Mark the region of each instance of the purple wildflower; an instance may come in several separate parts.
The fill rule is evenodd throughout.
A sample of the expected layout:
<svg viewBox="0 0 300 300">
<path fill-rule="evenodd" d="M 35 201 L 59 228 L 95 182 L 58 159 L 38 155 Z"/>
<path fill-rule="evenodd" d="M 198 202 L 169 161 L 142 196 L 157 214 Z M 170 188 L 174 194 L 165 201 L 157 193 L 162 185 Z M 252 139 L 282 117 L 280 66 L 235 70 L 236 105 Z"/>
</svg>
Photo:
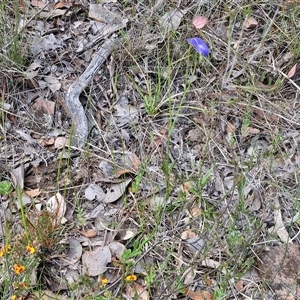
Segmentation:
<svg viewBox="0 0 300 300">
<path fill-rule="evenodd" d="M 199 54 L 201 54 L 206 57 L 209 55 L 210 51 L 207 45 L 201 38 L 195 37 L 196 38 L 191 38 L 187 39 L 188 43 L 192 45 Z"/>
</svg>

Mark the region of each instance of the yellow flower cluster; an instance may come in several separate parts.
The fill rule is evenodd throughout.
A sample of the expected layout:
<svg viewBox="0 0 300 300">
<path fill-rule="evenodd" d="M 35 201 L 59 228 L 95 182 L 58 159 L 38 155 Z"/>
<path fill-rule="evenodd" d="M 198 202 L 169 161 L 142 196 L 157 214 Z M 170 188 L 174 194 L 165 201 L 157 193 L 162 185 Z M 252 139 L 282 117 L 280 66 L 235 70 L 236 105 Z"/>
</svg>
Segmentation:
<svg viewBox="0 0 300 300">
<path fill-rule="evenodd" d="M 0 248 L 0 257 L 2 257 L 6 254 L 9 254 L 11 250 L 11 246 L 9 245 L 5 246 Z"/>
<path fill-rule="evenodd" d="M 25 267 L 24 265 L 16 264 L 14 264 L 13 267 L 14 272 L 18 275 L 24 272 L 26 268 Z"/>
<path fill-rule="evenodd" d="M 101 278 L 101 283 L 104 285 L 108 284 L 109 281 L 108 278 L 104 277 Z"/>
<path fill-rule="evenodd" d="M 17 282 L 13 283 L 13 287 L 16 292 L 16 293 L 11 296 L 10 300 L 20 300 L 24 299 L 24 296 L 22 295 L 22 291 L 27 290 L 28 290 L 28 285 L 27 283 L 22 281 L 23 282 Z M 26 270 L 26 266 L 22 264 L 18 263 L 14 263 L 12 267 L 13 272 L 17 275 L 21 274 Z M 9 245 L 0 248 L 0 257 L 4 257 L 3 256 L 11 253 L 12 247 Z M 25 248 L 26 252 L 30 254 L 34 254 L 36 253 L 36 249 L 35 248 L 32 244 L 28 244 Z M 17 251 L 15 254 L 18 253 Z M 15 255 L 12 256 L 15 257 Z"/>
<path fill-rule="evenodd" d="M 28 253 L 33 254 L 36 252 L 36 249 L 30 244 L 26 246 L 26 249 Z"/>
<path fill-rule="evenodd" d="M 137 276 L 133 274 L 131 275 L 126 276 L 125 280 L 128 282 L 135 281 L 137 280 Z"/>
</svg>

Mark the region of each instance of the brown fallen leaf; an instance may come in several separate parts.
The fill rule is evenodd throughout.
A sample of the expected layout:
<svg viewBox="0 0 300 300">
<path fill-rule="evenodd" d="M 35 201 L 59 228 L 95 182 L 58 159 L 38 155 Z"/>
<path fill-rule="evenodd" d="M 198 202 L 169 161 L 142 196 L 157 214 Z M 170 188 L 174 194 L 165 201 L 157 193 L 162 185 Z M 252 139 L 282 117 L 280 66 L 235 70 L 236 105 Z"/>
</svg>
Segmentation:
<svg viewBox="0 0 300 300">
<path fill-rule="evenodd" d="M 56 149 L 60 149 L 64 147 L 69 145 L 69 139 L 68 139 L 64 137 L 57 137 L 54 144 L 54 148 Z"/>
<path fill-rule="evenodd" d="M 41 192 L 40 189 L 36 188 L 38 189 L 30 190 L 25 191 L 25 192 L 28 196 L 32 198 L 38 196 L 40 193 Z"/>
<path fill-rule="evenodd" d="M 197 206 L 193 206 L 191 210 L 191 216 L 194 217 L 198 217 L 202 215 L 202 210 Z"/>
<path fill-rule="evenodd" d="M 132 299 L 145 300 L 150 300 L 149 295 L 147 291 L 144 287 L 137 283 L 133 283 L 126 286 L 126 295 L 132 298 Z"/>
<path fill-rule="evenodd" d="M 55 102 L 47 100 L 40 98 L 39 97 L 33 105 L 32 104 L 32 109 L 37 110 L 39 110 L 42 114 L 46 114 L 52 116 L 54 115 L 55 109 Z"/>
<path fill-rule="evenodd" d="M 226 133 L 234 133 L 236 131 L 236 127 L 232 123 L 228 122 L 226 125 L 226 129 L 225 127 Z"/>
<path fill-rule="evenodd" d="M 128 166 L 131 168 L 123 168 L 116 171 L 117 176 L 119 176 L 123 175 L 127 173 L 134 173 L 139 170 L 140 163 L 141 163 L 139 159 L 136 154 L 131 152 L 132 153 L 127 153 L 129 154 L 125 157 L 126 161 L 126 166 Z"/>
<path fill-rule="evenodd" d="M 288 78 L 292 78 L 295 74 L 297 66 L 297 62 L 290 70 L 287 75 L 288 75 Z"/>
<path fill-rule="evenodd" d="M 189 285 L 192 284 L 195 278 L 196 274 L 195 269 L 194 269 L 191 267 L 189 267 L 185 273 L 184 283 L 185 285 Z"/>
<path fill-rule="evenodd" d="M 54 144 L 55 143 L 55 139 L 53 138 L 54 137 L 50 138 L 44 142 L 44 146 L 50 146 Z"/>
<path fill-rule="evenodd" d="M 62 1 L 60 2 L 59 2 L 54 5 L 54 9 L 68 8 L 74 5 L 72 4 L 74 3 L 66 1 Z"/>
<path fill-rule="evenodd" d="M 186 231 L 182 232 L 181 237 L 183 240 L 186 240 L 190 238 L 196 238 L 196 235 L 192 230 L 188 229 L 189 230 L 184 230 Z"/>
<path fill-rule="evenodd" d="M 86 237 L 91 238 L 97 236 L 97 234 L 98 234 L 96 230 L 92 229 L 87 229 L 89 230 L 81 231 L 80 232 L 81 234 Z"/>
<path fill-rule="evenodd" d="M 168 139 L 167 132 L 167 130 L 166 129 L 162 129 L 162 131 L 161 129 L 158 135 L 157 133 L 157 135 L 153 141 L 150 146 L 151 148 L 155 149 Z"/>
<path fill-rule="evenodd" d="M 248 127 L 243 131 L 242 136 L 245 137 L 246 137 L 250 135 L 255 135 L 261 132 L 260 131 L 260 130 L 256 128 L 250 127 Z"/>
<path fill-rule="evenodd" d="M 239 291 L 241 291 L 244 287 L 244 281 L 242 280 L 240 280 L 235 283 L 235 288 Z"/>
<path fill-rule="evenodd" d="M 189 194 L 189 190 L 190 191 L 192 187 L 192 183 L 191 181 L 187 181 L 185 182 L 180 186 L 180 190 L 186 194 Z"/>
<path fill-rule="evenodd" d="M 185 292 L 187 296 L 193 300 L 214 300 L 212 296 L 209 292 L 205 291 L 201 291 L 195 292 L 191 290 L 187 289 L 185 289 Z"/>
<path fill-rule="evenodd" d="M 248 29 L 255 28 L 258 24 L 257 20 L 253 17 L 249 17 L 246 21 L 245 23 L 245 27 Z"/>
<path fill-rule="evenodd" d="M 31 0 L 31 5 L 35 7 L 37 7 L 41 9 L 45 7 L 46 5 L 43 1 L 35 0 Z"/>
</svg>

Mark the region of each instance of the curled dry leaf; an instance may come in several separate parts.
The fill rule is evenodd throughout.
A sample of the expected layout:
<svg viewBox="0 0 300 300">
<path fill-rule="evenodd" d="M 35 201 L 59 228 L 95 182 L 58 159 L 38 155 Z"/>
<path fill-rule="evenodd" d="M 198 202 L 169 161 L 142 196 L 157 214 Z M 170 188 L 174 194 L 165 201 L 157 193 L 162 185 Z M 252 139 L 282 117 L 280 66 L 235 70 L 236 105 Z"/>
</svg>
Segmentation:
<svg viewBox="0 0 300 300">
<path fill-rule="evenodd" d="M 195 269 L 194 269 L 191 267 L 189 267 L 185 273 L 184 282 L 185 285 L 189 285 L 192 284 L 195 278 L 196 274 Z"/>
<path fill-rule="evenodd" d="M 199 291 L 195 292 L 191 290 L 187 289 L 185 291 L 187 296 L 191 298 L 193 300 L 214 300 L 213 297 L 209 292 L 205 291 Z"/>
<path fill-rule="evenodd" d="M 137 232 L 137 230 L 121 229 L 118 232 L 118 239 L 123 240 L 128 240 L 135 236 Z"/>
<path fill-rule="evenodd" d="M 226 133 L 234 133 L 236 131 L 236 127 L 232 123 L 228 122 L 226 125 L 225 129 L 226 131 Z"/>
<path fill-rule="evenodd" d="M 208 19 L 208 18 L 204 16 L 196 16 L 193 21 L 193 25 L 194 25 L 196 29 L 200 29 L 204 27 L 205 27 L 206 23 L 207 25 Z"/>
<path fill-rule="evenodd" d="M 236 282 L 235 285 L 236 289 L 239 291 L 241 291 L 244 287 L 244 281 L 242 280 L 240 280 Z"/>
<path fill-rule="evenodd" d="M 260 130 L 256 128 L 250 127 L 248 127 L 243 131 L 242 136 L 245 137 L 252 135 L 255 135 L 260 133 Z"/>
<path fill-rule="evenodd" d="M 126 288 L 126 295 L 132 298 L 132 299 L 145 300 L 150 300 L 149 295 L 146 289 L 147 288 L 145 288 L 139 284 L 135 282 L 133 285 L 127 285 Z"/>
<path fill-rule="evenodd" d="M 38 196 L 40 193 L 40 189 L 36 188 L 38 189 L 28 190 L 24 192 L 28 195 L 28 196 L 32 198 Z"/>
<path fill-rule="evenodd" d="M 181 236 L 182 239 L 185 240 L 189 239 L 190 238 L 196 238 L 196 234 L 191 230 L 189 229 L 185 231 L 184 231 Z"/>
<path fill-rule="evenodd" d="M 74 238 L 70 238 L 69 241 L 69 252 L 67 258 L 72 264 L 76 264 L 78 262 L 82 255 L 82 246 L 80 242 L 76 239 Z"/>
<path fill-rule="evenodd" d="M 127 173 L 135 173 L 135 171 L 138 171 L 141 162 L 140 161 L 136 154 L 132 152 L 130 152 L 124 157 L 124 161 L 125 163 L 124 168 L 118 169 L 115 173 L 119 176 L 123 175 Z"/>
<path fill-rule="evenodd" d="M 202 215 L 202 210 L 198 207 L 200 206 L 193 206 L 190 213 L 191 217 L 195 217 L 194 218 L 198 217 Z"/>
<path fill-rule="evenodd" d="M 69 145 L 69 139 L 68 139 L 64 137 L 57 137 L 54 144 L 54 148 L 56 149 L 60 149 L 64 147 Z"/>
<path fill-rule="evenodd" d="M 180 186 L 180 190 L 186 194 L 189 194 L 190 189 L 191 191 L 192 185 L 191 181 L 187 181 L 185 182 Z"/>
<path fill-rule="evenodd" d="M 258 24 L 257 20 L 253 17 L 249 17 L 246 21 L 245 23 L 245 27 L 248 29 L 255 28 Z"/>
<path fill-rule="evenodd" d="M 22 191 L 24 187 L 24 165 L 22 162 L 19 167 L 10 170 L 10 173 L 15 187 L 19 187 Z"/>
<path fill-rule="evenodd" d="M 98 234 L 96 230 L 92 229 L 87 229 L 89 230 L 81 231 L 80 232 L 81 234 L 86 237 L 91 238 L 97 236 L 97 234 Z"/>
<path fill-rule="evenodd" d="M 40 8 L 40 9 L 45 8 L 46 4 L 42 1 L 35 0 L 31 0 L 31 4 L 32 6 Z"/>
<path fill-rule="evenodd" d="M 277 197 L 276 196 L 273 200 L 274 214 L 274 219 L 275 225 L 269 229 L 269 232 L 273 233 L 277 233 L 278 236 L 283 243 L 293 243 L 291 238 L 290 237 L 288 232 L 282 219 L 281 208 L 279 201 Z"/>
<path fill-rule="evenodd" d="M 288 73 L 288 78 L 292 78 L 295 74 L 297 66 L 297 62 L 290 70 Z"/>
<path fill-rule="evenodd" d="M 63 224 L 67 221 L 64 217 L 66 210 L 66 203 L 64 197 L 58 192 L 56 195 L 51 197 L 47 202 L 47 210 L 53 214 L 55 218 L 54 221 L 57 224 Z"/>
<path fill-rule="evenodd" d="M 44 142 L 44 146 L 50 146 L 54 145 L 55 141 L 55 140 L 53 137 L 48 139 Z"/>
<path fill-rule="evenodd" d="M 216 269 L 220 267 L 221 263 L 212 259 L 206 258 L 208 259 L 203 260 L 201 264 L 203 266 L 211 268 Z"/>
</svg>

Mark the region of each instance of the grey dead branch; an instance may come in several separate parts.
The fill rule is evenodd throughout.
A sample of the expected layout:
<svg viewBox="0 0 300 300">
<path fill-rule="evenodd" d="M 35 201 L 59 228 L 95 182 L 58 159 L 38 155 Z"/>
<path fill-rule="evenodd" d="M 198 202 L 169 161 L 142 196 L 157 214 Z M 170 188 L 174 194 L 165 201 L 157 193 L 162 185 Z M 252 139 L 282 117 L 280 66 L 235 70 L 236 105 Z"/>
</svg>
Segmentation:
<svg viewBox="0 0 300 300">
<path fill-rule="evenodd" d="M 83 148 L 87 140 L 89 129 L 88 120 L 86 116 L 85 112 L 79 99 L 79 97 L 82 92 L 88 85 L 91 81 L 101 66 L 114 49 L 121 42 L 114 38 L 111 38 L 104 42 L 99 51 L 95 55 L 93 59 L 83 74 L 78 78 L 77 82 L 73 83 L 69 88 L 66 94 L 66 104 L 68 112 L 72 119 L 74 123 L 74 128 L 72 140 L 73 145 L 78 148 Z"/>
</svg>

